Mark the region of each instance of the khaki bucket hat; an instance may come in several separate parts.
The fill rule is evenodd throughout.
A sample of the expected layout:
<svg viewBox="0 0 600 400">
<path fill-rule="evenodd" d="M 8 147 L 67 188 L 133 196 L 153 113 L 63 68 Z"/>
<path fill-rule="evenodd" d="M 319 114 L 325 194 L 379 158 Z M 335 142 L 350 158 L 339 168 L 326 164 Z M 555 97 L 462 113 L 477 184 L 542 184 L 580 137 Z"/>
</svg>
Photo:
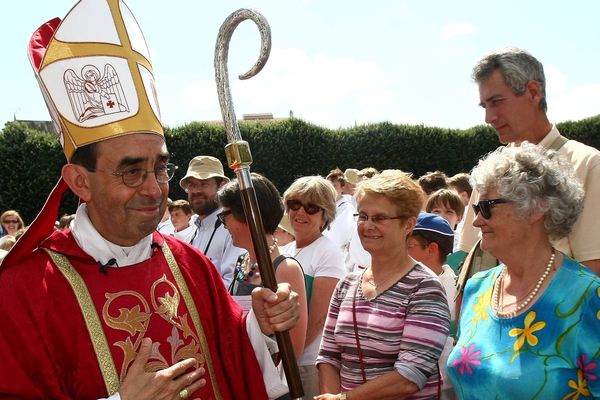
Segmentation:
<svg viewBox="0 0 600 400">
<path fill-rule="evenodd" d="M 194 178 L 202 180 L 219 177 L 228 181 L 230 179 L 225 176 L 222 164 L 220 160 L 211 156 L 197 156 L 190 161 L 186 175 L 180 180 L 180 186 L 185 189 L 186 181 L 190 178 Z"/>
</svg>

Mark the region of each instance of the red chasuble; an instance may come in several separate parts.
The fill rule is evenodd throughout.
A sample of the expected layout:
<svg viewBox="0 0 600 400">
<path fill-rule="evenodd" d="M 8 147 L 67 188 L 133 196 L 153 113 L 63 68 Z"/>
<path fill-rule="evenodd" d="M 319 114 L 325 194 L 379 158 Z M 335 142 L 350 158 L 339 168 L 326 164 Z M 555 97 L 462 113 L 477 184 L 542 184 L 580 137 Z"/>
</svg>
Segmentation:
<svg viewBox="0 0 600 400">
<path fill-rule="evenodd" d="M 160 370 L 186 358 L 195 357 L 205 369 L 206 386 L 193 394 L 190 398 L 215 399 L 267 399 L 261 373 L 246 332 L 242 311 L 227 293 L 217 271 L 208 260 L 195 249 L 180 241 L 154 233 L 153 240 L 157 244 L 149 261 L 122 268 L 109 268 L 107 273 L 100 272 L 98 264 L 78 246 L 70 232 L 55 232 L 30 255 L 17 264 L 0 271 L 0 397 L 58 399 L 97 399 L 113 393 L 125 376 L 137 353 L 143 338 L 148 337 L 153 341 L 152 354 L 147 365 L 149 370 Z"/>
</svg>

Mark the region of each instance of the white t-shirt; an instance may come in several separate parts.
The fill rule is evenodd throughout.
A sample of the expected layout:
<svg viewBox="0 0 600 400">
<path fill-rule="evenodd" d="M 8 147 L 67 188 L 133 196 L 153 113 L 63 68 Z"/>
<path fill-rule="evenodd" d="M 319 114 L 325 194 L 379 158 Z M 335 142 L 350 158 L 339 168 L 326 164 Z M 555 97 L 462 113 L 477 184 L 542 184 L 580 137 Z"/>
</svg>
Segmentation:
<svg viewBox="0 0 600 400">
<path fill-rule="evenodd" d="M 186 238 L 190 238 L 193 234 L 193 233 L 196 229 L 196 226 L 193 224 L 189 224 L 188 227 L 180 231 L 176 232 L 174 231 L 171 235 L 181 240 L 186 241 Z"/>
<path fill-rule="evenodd" d="M 295 241 L 288 244 L 282 250 L 283 254 L 294 257 L 299 262 L 302 267 L 304 274 L 311 278 L 326 277 L 330 277 L 340 279 L 345 276 L 344 259 L 341 249 L 337 246 L 327 237 L 322 236 L 307 246 L 297 249 Z M 298 360 L 298 365 L 302 366 L 307 365 L 314 365 L 316 360 L 321 340 L 320 334 L 313 342 L 305 346 L 305 350 Z"/>
</svg>

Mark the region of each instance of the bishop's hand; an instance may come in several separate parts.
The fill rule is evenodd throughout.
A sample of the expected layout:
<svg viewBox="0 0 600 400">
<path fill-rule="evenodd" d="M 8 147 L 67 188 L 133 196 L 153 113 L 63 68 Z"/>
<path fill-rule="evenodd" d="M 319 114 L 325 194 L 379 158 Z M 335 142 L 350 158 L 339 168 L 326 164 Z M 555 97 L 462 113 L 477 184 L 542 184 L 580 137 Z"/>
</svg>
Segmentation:
<svg viewBox="0 0 600 400">
<path fill-rule="evenodd" d="M 260 327 L 263 334 L 267 335 L 271 335 L 275 332 L 285 331 L 294 327 L 298 320 L 300 315 L 299 304 L 299 297 L 297 293 L 292 291 L 288 283 L 280 283 L 275 294 L 269 288 L 257 288 L 252 291 L 252 307 Z"/>
<path fill-rule="evenodd" d="M 163 370 L 155 372 L 146 372 L 145 367 L 151 353 L 152 341 L 148 338 L 144 338 L 140 346 L 140 349 L 134 361 L 129 369 L 119 390 L 121 400 L 144 399 L 169 400 L 179 400 L 187 397 L 205 385 L 206 381 L 202 377 L 205 372 L 204 368 L 197 366 L 197 362 L 194 358 L 189 358 L 179 362 Z M 187 372 L 192 369 L 193 371 Z"/>
</svg>

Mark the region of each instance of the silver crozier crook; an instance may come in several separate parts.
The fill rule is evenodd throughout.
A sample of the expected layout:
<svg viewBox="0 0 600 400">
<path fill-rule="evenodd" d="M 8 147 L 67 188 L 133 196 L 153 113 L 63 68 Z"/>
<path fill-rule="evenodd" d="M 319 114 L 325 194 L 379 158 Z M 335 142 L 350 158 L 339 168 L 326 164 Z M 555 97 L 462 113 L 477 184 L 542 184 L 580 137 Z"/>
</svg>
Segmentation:
<svg viewBox="0 0 600 400">
<path fill-rule="evenodd" d="M 229 84 L 227 64 L 229 45 L 234 30 L 243 21 L 249 19 L 255 22 L 261 34 L 261 49 L 259 59 L 249 71 L 238 77 L 242 79 L 249 79 L 262 70 L 269 56 L 271 47 L 271 39 L 270 28 L 265 18 L 260 14 L 252 10 L 240 9 L 229 16 L 222 25 L 219 31 L 215 48 L 215 59 L 214 64 L 218 95 L 228 141 L 225 151 L 229 167 L 235 171 L 239 183 L 246 219 L 249 226 L 263 286 L 276 292 L 277 284 L 267 244 L 265 238 L 265 233 L 256 197 L 251 179 L 250 168 L 252 161 L 249 144 L 242 140 L 235 114 Z M 288 385 L 291 397 L 295 399 L 302 399 L 303 391 L 298 368 L 290 339 L 289 332 L 276 332 L 276 337 Z"/>
</svg>

